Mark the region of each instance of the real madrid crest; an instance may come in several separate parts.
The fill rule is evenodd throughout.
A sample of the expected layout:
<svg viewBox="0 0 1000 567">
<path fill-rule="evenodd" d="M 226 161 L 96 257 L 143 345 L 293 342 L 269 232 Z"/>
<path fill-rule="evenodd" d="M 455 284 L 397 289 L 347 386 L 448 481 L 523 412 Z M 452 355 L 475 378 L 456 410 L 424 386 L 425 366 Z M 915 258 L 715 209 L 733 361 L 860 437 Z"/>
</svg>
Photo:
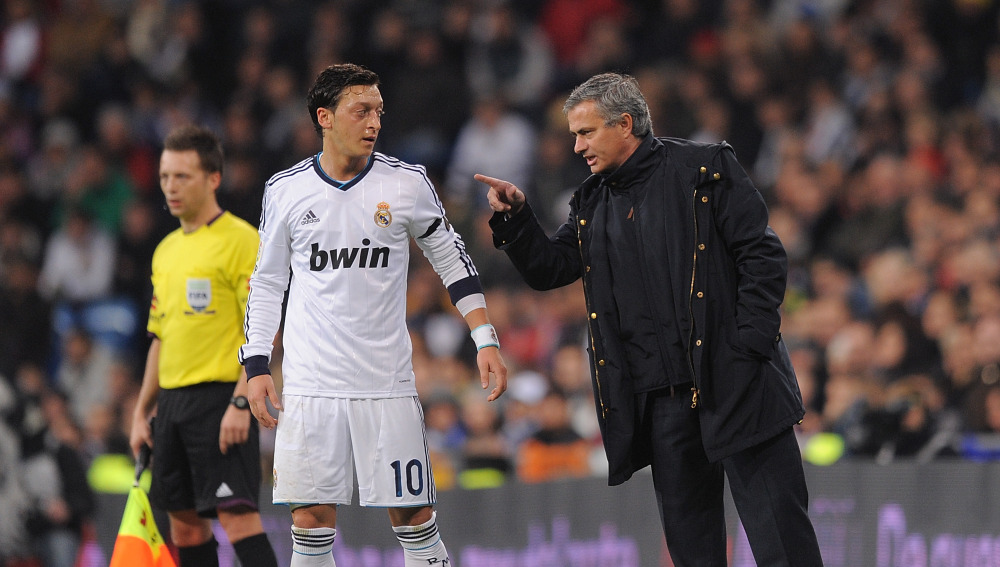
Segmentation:
<svg viewBox="0 0 1000 567">
<path fill-rule="evenodd" d="M 387 202 L 380 202 L 376 205 L 378 209 L 374 215 L 374 220 L 375 224 L 383 228 L 388 227 L 392 221 L 392 215 L 389 210 L 390 206 Z"/>
</svg>

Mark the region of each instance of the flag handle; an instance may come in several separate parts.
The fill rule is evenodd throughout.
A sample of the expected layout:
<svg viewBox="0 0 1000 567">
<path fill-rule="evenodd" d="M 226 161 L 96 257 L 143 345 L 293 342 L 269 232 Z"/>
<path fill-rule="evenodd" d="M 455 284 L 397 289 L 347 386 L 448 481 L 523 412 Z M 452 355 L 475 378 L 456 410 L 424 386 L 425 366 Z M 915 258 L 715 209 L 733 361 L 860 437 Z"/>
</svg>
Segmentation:
<svg viewBox="0 0 1000 567">
<path fill-rule="evenodd" d="M 151 449 L 148 444 L 143 444 L 140 450 L 135 466 L 135 478 L 133 486 L 139 486 L 140 482 L 140 477 L 141 475 L 148 465 L 151 457 Z"/>
</svg>

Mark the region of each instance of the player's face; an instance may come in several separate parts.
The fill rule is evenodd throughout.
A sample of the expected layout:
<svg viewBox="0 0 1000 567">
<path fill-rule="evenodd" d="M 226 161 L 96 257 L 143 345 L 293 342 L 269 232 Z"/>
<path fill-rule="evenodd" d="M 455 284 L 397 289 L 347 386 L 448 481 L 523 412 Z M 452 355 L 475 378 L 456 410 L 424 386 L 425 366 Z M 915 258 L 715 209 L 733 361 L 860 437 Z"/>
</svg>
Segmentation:
<svg viewBox="0 0 1000 567">
<path fill-rule="evenodd" d="M 214 204 L 214 192 L 221 180 L 220 172 L 209 173 L 202 169 L 198 153 L 193 150 L 180 151 L 164 150 L 160 160 L 160 185 L 171 215 L 182 220 L 194 220 L 208 207 Z"/>
<path fill-rule="evenodd" d="M 610 173 L 619 167 L 629 156 L 634 148 L 630 143 L 630 123 L 623 122 L 610 126 L 605 125 L 605 121 L 599 114 L 594 101 L 586 100 L 566 112 L 570 131 L 575 137 L 574 152 L 584 157 L 592 173 Z"/>
<path fill-rule="evenodd" d="M 369 156 L 373 151 L 381 126 L 381 116 L 383 112 L 383 100 L 377 86 L 369 85 L 347 86 L 337 107 L 333 111 L 330 130 L 326 132 L 327 139 L 332 145 L 332 150 L 346 157 L 356 158 Z"/>
</svg>

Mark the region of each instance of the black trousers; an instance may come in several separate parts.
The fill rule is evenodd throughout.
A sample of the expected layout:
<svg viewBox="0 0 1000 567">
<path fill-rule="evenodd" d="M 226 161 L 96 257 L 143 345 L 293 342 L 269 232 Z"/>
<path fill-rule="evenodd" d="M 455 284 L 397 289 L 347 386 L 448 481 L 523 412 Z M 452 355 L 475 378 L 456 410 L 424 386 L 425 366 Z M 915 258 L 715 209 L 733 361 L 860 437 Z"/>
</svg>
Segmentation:
<svg viewBox="0 0 1000 567">
<path fill-rule="evenodd" d="M 697 411 L 690 408 L 690 395 L 671 396 L 663 391 L 638 395 L 640 435 L 649 445 L 652 457 L 652 476 L 667 546 L 675 567 L 723 567 L 727 566 L 724 506 L 725 478 L 728 478 L 735 505 L 746 532 L 753 555 L 759 567 L 823 567 L 816 535 L 808 514 L 808 494 L 799 450 L 792 428 L 769 440 L 715 463 L 710 463 L 704 453 Z"/>
</svg>

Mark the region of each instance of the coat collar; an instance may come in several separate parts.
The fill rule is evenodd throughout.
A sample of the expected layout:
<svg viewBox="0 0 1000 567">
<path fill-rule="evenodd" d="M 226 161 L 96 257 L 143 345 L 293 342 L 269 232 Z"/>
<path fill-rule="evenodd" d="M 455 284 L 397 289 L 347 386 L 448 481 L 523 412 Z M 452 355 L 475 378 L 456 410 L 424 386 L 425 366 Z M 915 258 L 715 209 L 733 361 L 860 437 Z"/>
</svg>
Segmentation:
<svg viewBox="0 0 1000 567">
<path fill-rule="evenodd" d="M 649 172 L 658 162 L 656 158 L 663 148 L 663 144 L 650 133 L 642 139 L 640 144 L 619 168 L 603 177 L 603 184 L 612 190 L 626 190 L 638 180 L 646 178 Z"/>
</svg>

